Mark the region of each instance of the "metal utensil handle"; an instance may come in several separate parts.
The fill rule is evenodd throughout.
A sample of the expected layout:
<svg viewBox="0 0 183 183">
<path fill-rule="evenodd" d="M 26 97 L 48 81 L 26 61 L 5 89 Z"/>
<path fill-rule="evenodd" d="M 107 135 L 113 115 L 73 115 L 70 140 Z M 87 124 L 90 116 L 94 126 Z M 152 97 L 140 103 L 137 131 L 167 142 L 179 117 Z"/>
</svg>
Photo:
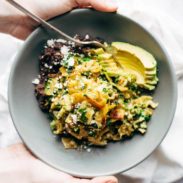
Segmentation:
<svg viewBox="0 0 183 183">
<path fill-rule="evenodd" d="M 106 49 L 105 47 L 106 46 L 101 43 L 97 41 L 82 41 L 75 39 L 68 35 L 63 32 L 50 24 L 41 18 L 32 13 L 26 9 L 18 3 L 13 0 L 6 0 L 6 1 L 19 10 L 30 17 L 34 20 L 39 23 L 43 26 L 50 29 L 55 31 L 56 32 L 69 40 L 78 44 L 79 45 L 87 45 L 92 44 L 103 48 Z"/>
<path fill-rule="evenodd" d="M 32 13 L 26 9 L 18 3 L 13 0 L 5 0 L 22 12 L 30 17 L 37 22 L 46 27 L 55 31 L 68 39 L 79 44 L 83 44 L 82 42 L 71 37 L 55 27 L 48 23 L 46 21 Z"/>
</svg>

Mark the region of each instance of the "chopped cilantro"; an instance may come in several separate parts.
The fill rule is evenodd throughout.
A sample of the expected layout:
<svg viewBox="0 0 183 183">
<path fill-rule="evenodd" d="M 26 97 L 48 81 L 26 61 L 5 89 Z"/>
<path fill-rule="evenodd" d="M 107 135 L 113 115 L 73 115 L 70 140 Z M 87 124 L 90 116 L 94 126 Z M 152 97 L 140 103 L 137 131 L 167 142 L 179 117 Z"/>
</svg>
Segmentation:
<svg viewBox="0 0 183 183">
<path fill-rule="evenodd" d="M 68 74 L 71 73 L 74 67 L 73 66 L 69 66 L 66 70 Z"/>
<path fill-rule="evenodd" d="M 87 62 L 91 60 L 92 59 L 88 57 L 84 57 L 83 59 L 82 57 L 83 62 Z"/>
<path fill-rule="evenodd" d="M 119 104 L 118 100 L 114 100 L 114 104 L 117 104 L 115 105 Z"/>
<path fill-rule="evenodd" d="M 60 109 L 61 108 L 61 104 L 56 104 L 55 107 L 55 109 Z"/>
<path fill-rule="evenodd" d="M 107 93 L 108 91 L 108 89 L 107 88 L 103 88 L 103 92 Z"/>
<path fill-rule="evenodd" d="M 134 83 L 130 83 L 128 87 L 131 88 L 129 89 L 136 92 L 137 90 L 137 85 Z"/>
<path fill-rule="evenodd" d="M 92 73 L 90 71 L 86 71 L 82 73 L 82 75 L 87 77 Z"/>
<path fill-rule="evenodd" d="M 79 127 L 74 127 L 73 130 L 75 133 L 79 134 L 80 130 Z"/>
<path fill-rule="evenodd" d="M 90 125 L 94 128 L 98 128 L 98 125 L 95 123 L 94 123 Z"/>
<path fill-rule="evenodd" d="M 48 79 L 45 83 L 45 89 L 50 89 L 50 87 L 51 79 L 49 77 Z"/>
<path fill-rule="evenodd" d="M 68 60 L 63 60 L 62 62 L 62 66 L 66 68 L 67 68 L 68 64 Z"/>
<path fill-rule="evenodd" d="M 56 129 L 56 121 L 53 120 L 50 124 L 50 127 L 52 131 Z"/>
<path fill-rule="evenodd" d="M 118 82 L 120 78 L 120 76 L 116 76 L 114 79 L 114 83 L 118 83 Z"/>
<path fill-rule="evenodd" d="M 91 130 L 88 132 L 88 135 L 94 137 L 96 134 L 96 132 Z"/>
<path fill-rule="evenodd" d="M 77 111 L 79 111 L 81 115 L 80 118 L 81 122 L 86 123 L 88 119 L 86 116 L 87 110 L 86 112 L 86 108 L 82 108 Z"/>
<path fill-rule="evenodd" d="M 83 58 L 78 58 L 78 63 L 81 64 L 85 62 L 87 62 L 91 60 L 91 58 L 89 57 L 85 57 Z"/>
<path fill-rule="evenodd" d="M 66 77 L 64 76 L 62 76 L 61 81 L 63 84 L 66 80 Z"/>
<path fill-rule="evenodd" d="M 65 89 L 62 95 L 64 95 L 68 94 L 68 91 L 66 90 Z"/>
<path fill-rule="evenodd" d="M 150 115 L 145 115 L 144 118 L 145 121 L 149 121 L 151 117 Z"/>
<path fill-rule="evenodd" d="M 106 124 L 108 127 L 112 125 L 110 124 L 112 124 L 110 119 L 107 119 Z"/>
<path fill-rule="evenodd" d="M 120 94 L 119 92 L 118 97 L 123 99 L 124 97 L 124 103 L 128 103 L 128 99 L 125 99 L 123 94 L 121 92 Z"/>
<path fill-rule="evenodd" d="M 106 81 L 107 81 L 106 76 L 103 74 L 102 73 L 99 77 L 101 80 Z"/>
</svg>

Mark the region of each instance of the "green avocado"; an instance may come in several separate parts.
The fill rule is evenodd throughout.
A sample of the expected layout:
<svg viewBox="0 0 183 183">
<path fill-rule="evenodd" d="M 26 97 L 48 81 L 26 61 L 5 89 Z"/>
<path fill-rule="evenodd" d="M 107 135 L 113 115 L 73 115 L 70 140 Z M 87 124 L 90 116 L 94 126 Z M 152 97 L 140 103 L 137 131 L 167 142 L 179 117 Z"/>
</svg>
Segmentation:
<svg viewBox="0 0 183 183">
<path fill-rule="evenodd" d="M 156 78 L 156 75 L 146 75 L 145 79 L 148 80 L 153 80 L 155 76 Z"/>
<path fill-rule="evenodd" d="M 112 45 L 117 51 L 114 56 L 119 65 L 123 68 L 125 72 L 135 75 L 137 79 L 137 83 L 143 88 L 145 88 L 149 90 L 153 90 L 158 81 L 157 74 L 157 63 L 154 57 L 150 53 L 143 49 L 137 46 L 132 45 L 128 43 L 120 42 L 113 42 Z"/>
<path fill-rule="evenodd" d="M 114 56 L 116 61 L 121 68 L 126 72 L 132 74 L 136 76 L 137 82 L 138 83 L 142 84 L 145 83 L 145 69 L 143 65 L 139 59 L 133 55 L 129 53 L 118 50 L 115 56 Z"/>
<path fill-rule="evenodd" d="M 155 88 L 155 86 L 150 84 L 144 84 L 139 86 L 141 86 L 141 87 L 146 89 L 149 90 L 154 90 Z"/>
<path fill-rule="evenodd" d="M 113 42 L 112 45 L 114 47 L 118 50 L 129 53 L 130 54 L 139 59 L 143 65 L 146 70 L 152 70 L 156 67 L 157 63 L 155 59 L 152 54 L 151 54 L 147 51 L 140 47 L 132 45 L 132 44 L 121 42 Z"/>
<path fill-rule="evenodd" d="M 154 80 L 146 80 L 146 84 L 155 85 L 156 85 L 158 81 Z"/>
<path fill-rule="evenodd" d="M 145 71 L 145 74 L 148 76 L 152 76 L 153 74 L 153 76 L 157 74 L 157 71 L 156 66 L 153 70 Z"/>
<path fill-rule="evenodd" d="M 150 79 L 146 79 L 146 84 L 156 85 L 158 83 L 158 79 L 156 75 L 155 77 Z"/>
<path fill-rule="evenodd" d="M 114 77 L 122 74 L 123 73 L 127 73 L 136 76 L 136 80 L 137 84 L 141 87 L 149 90 L 153 90 L 158 81 L 157 76 L 157 65 L 156 61 L 152 55 L 150 53 L 143 49 L 137 46 L 132 45 L 128 43 L 120 42 L 114 42 L 110 45 L 113 45 L 106 48 L 105 52 L 98 49 L 95 51 L 98 56 L 99 60 L 99 64 L 102 66 L 103 70 L 107 73 L 109 77 Z"/>
</svg>

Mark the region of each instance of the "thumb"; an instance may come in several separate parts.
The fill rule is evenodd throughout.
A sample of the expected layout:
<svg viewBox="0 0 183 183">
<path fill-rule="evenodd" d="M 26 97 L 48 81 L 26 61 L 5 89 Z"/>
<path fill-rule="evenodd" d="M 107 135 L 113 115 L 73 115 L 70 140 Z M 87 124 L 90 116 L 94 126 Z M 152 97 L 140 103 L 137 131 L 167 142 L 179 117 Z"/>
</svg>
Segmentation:
<svg viewBox="0 0 183 183">
<path fill-rule="evenodd" d="M 91 182 L 92 183 L 118 183 L 118 181 L 116 177 L 112 176 L 107 176 L 105 177 L 97 177 L 92 179 Z"/>
<path fill-rule="evenodd" d="M 85 6 L 90 6 L 97 10 L 107 12 L 112 12 L 116 11 L 118 7 L 117 6 L 116 0 L 76 0 L 76 3 L 80 6 L 87 7 Z"/>
</svg>

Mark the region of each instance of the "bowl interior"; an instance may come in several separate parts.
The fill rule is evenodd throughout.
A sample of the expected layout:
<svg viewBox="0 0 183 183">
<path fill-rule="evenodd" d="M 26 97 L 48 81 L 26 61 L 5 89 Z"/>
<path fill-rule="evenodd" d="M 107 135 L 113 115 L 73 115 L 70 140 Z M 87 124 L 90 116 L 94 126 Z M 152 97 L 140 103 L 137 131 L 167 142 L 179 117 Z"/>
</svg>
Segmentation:
<svg viewBox="0 0 183 183">
<path fill-rule="evenodd" d="M 124 41 L 141 46 L 153 54 L 156 58 L 158 62 L 159 78 L 160 82 L 156 90 L 153 95 L 155 101 L 159 102 L 159 107 L 156 109 L 152 118 L 148 125 L 148 131 L 144 136 L 136 135 L 132 139 L 121 142 L 111 143 L 105 148 L 92 148 L 91 152 L 72 150 L 65 150 L 59 139 L 52 134 L 49 127 L 49 120 L 46 114 L 42 113 L 38 105 L 38 103 L 34 95 L 34 87 L 31 82 L 38 74 L 38 58 L 47 39 L 59 37 L 55 33 L 49 32 L 42 28 L 39 28 L 31 34 L 17 57 L 11 72 L 9 83 L 9 105 L 11 114 L 15 125 L 20 135 L 25 143 L 35 155 L 48 164 L 58 169 L 69 173 L 73 175 L 84 177 L 91 177 L 95 176 L 113 174 L 127 170 L 140 162 L 144 159 L 159 145 L 169 128 L 175 111 L 176 101 L 176 85 L 175 78 L 172 66 L 165 53 L 155 39 L 145 30 L 137 24 L 130 20 L 120 15 L 113 13 L 104 13 L 91 10 L 75 10 L 71 12 L 55 18 L 49 21 L 54 25 L 72 36 L 76 34 L 84 35 L 89 34 L 95 37 L 100 37 L 104 39 L 108 42 L 117 41 Z"/>
</svg>

